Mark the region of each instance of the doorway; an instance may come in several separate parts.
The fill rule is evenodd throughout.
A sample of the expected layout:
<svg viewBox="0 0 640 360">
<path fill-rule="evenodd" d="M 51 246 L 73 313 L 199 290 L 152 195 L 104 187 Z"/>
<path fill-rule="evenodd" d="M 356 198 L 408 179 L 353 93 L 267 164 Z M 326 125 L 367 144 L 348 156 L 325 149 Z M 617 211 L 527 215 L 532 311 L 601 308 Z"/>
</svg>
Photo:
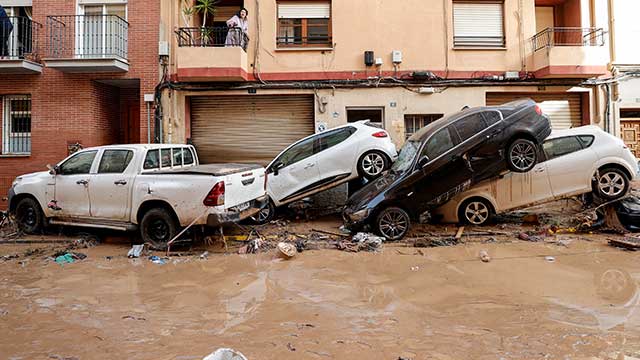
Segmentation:
<svg viewBox="0 0 640 360">
<path fill-rule="evenodd" d="M 384 130 L 384 107 L 349 107 L 346 109 L 347 117 L 347 123 L 355 122 L 363 120 L 369 120 L 371 124 Z"/>
</svg>

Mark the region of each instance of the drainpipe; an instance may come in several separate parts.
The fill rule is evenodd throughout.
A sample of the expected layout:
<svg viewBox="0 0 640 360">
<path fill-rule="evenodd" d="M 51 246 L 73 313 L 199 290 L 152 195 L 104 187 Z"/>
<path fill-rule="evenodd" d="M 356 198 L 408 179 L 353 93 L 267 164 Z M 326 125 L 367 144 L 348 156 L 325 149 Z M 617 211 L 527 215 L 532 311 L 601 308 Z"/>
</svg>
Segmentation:
<svg viewBox="0 0 640 360">
<path fill-rule="evenodd" d="M 609 34 L 608 38 L 609 42 L 609 46 L 610 58 L 608 66 L 608 70 L 612 73 L 613 77 L 617 76 L 618 72 L 615 66 L 616 60 L 616 48 L 614 0 L 608 0 L 607 5 Z M 615 81 L 611 84 L 611 88 L 607 87 L 607 104 L 605 116 L 607 132 L 608 132 L 614 135 L 618 132 L 615 127 L 616 123 L 615 119 L 618 117 L 616 109 L 618 109 L 612 105 L 617 102 L 618 98 L 619 83 Z"/>
</svg>

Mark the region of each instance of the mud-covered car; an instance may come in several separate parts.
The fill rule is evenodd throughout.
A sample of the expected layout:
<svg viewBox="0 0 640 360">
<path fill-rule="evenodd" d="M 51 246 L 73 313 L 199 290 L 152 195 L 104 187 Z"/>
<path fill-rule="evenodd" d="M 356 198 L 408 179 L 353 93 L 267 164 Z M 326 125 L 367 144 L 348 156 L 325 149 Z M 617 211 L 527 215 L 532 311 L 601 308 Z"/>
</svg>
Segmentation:
<svg viewBox="0 0 640 360">
<path fill-rule="evenodd" d="M 440 205 L 477 182 L 497 176 L 505 171 L 527 172 L 535 166 L 540 155 L 540 144 L 551 132 L 550 122 L 533 100 L 525 99 L 511 102 L 500 106 L 471 108 L 447 116 L 424 127 L 407 140 L 393 166 L 383 176 L 368 184 L 349 199 L 343 213 L 346 226 L 353 231 L 360 230 L 368 225 L 388 239 L 395 240 L 405 236 L 409 228 L 411 217 L 416 218 L 421 214 Z"/>
</svg>

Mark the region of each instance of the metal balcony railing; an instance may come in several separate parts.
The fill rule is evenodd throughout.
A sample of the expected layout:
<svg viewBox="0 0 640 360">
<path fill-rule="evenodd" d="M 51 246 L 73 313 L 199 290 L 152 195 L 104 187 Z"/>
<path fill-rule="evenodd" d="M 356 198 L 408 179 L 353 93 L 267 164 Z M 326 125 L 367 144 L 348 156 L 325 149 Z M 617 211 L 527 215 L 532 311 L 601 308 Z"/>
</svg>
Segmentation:
<svg viewBox="0 0 640 360">
<path fill-rule="evenodd" d="M 603 28 L 587 28 L 565 27 L 552 27 L 541 31 L 531 38 L 532 44 L 532 48 L 534 52 L 545 48 L 557 46 L 604 46 L 605 40 Z"/>
<path fill-rule="evenodd" d="M 39 61 L 39 56 L 38 52 L 39 48 L 38 43 L 39 35 L 42 25 L 34 21 L 27 17 L 17 16 L 10 16 L 0 21 L 0 60 L 5 59 L 12 60 L 21 59 L 25 59 L 33 61 Z"/>
<path fill-rule="evenodd" d="M 243 32 L 241 28 L 237 27 L 182 27 L 175 31 L 178 41 L 178 46 L 183 47 L 241 47 L 246 51 L 249 40 L 247 34 Z"/>
<path fill-rule="evenodd" d="M 292 35 L 288 36 L 276 36 L 276 42 L 278 47 L 332 47 L 332 40 L 331 36 L 323 35 L 301 36 Z"/>
<path fill-rule="evenodd" d="M 46 42 L 46 57 L 58 59 L 73 59 L 120 58 L 127 61 L 128 55 L 128 22 L 116 15 L 63 15 L 61 16 L 47 16 L 46 25 L 47 29 Z"/>
</svg>

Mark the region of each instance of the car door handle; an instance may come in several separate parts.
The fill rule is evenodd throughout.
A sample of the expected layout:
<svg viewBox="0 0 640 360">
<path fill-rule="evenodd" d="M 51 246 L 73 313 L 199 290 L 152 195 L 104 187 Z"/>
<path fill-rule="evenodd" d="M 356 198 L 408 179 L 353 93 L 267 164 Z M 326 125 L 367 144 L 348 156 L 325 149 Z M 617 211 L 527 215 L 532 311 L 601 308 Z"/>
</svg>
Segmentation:
<svg viewBox="0 0 640 360">
<path fill-rule="evenodd" d="M 84 179 L 76 181 L 76 184 L 81 185 L 86 185 L 88 184 L 88 180 L 85 180 Z"/>
<path fill-rule="evenodd" d="M 115 183 L 113 184 L 118 185 L 126 185 L 127 183 L 127 181 L 123 180 L 118 180 L 113 182 Z"/>
<path fill-rule="evenodd" d="M 316 165 L 313 163 L 309 163 L 311 164 L 307 164 L 304 168 L 304 169 L 308 169 L 313 167 Z"/>
</svg>

